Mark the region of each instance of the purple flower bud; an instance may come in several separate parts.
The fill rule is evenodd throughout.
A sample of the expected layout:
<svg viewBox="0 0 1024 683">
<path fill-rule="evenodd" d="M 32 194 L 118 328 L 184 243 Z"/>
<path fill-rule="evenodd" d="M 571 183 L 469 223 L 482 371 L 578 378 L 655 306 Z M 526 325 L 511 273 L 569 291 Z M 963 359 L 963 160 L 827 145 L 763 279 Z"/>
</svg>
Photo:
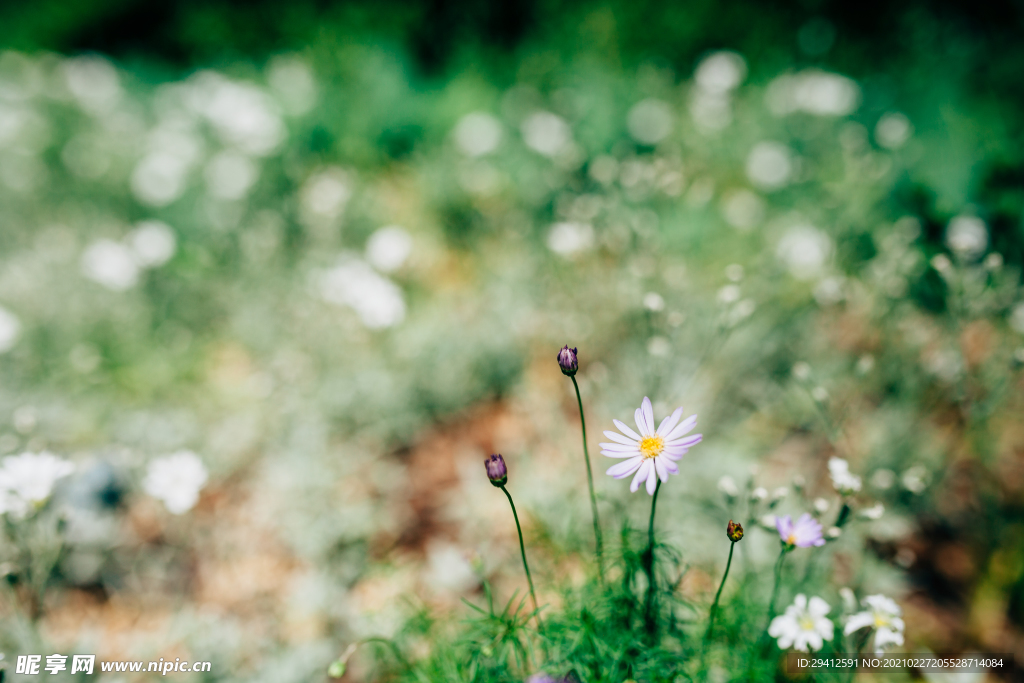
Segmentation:
<svg viewBox="0 0 1024 683">
<path fill-rule="evenodd" d="M 488 458 L 484 460 L 485 464 L 487 475 L 491 483 L 496 487 L 501 487 L 505 485 L 507 481 L 507 468 L 504 460 L 501 454 L 493 454 Z"/>
<path fill-rule="evenodd" d="M 577 348 L 570 348 L 566 345 L 558 352 L 557 360 L 563 374 L 571 377 L 575 375 L 578 369 L 578 365 Z"/>
</svg>

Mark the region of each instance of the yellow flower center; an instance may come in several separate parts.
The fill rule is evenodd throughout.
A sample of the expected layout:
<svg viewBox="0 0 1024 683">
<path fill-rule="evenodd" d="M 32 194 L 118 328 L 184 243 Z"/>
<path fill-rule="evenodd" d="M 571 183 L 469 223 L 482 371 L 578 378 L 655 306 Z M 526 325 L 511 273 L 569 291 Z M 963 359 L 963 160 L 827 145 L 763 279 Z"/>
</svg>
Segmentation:
<svg viewBox="0 0 1024 683">
<path fill-rule="evenodd" d="M 787 538 L 786 540 L 786 544 L 795 546 L 796 544 L 797 539 L 796 538 L 795 533 L 791 533 Z"/>
<path fill-rule="evenodd" d="M 815 630 L 815 624 L 813 618 L 808 614 L 804 614 L 798 619 L 798 623 L 801 629 L 805 631 L 810 631 Z"/>
<path fill-rule="evenodd" d="M 642 456 L 646 459 L 657 457 L 664 449 L 664 439 L 656 435 L 654 436 L 648 436 L 642 439 L 639 444 L 639 449 Z"/>
<path fill-rule="evenodd" d="M 889 620 L 887 616 L 880 614 L 876 614 L 874 619 L 874 623 L 876 628 L 887 626 L 889 625 Z"/>
</svg>

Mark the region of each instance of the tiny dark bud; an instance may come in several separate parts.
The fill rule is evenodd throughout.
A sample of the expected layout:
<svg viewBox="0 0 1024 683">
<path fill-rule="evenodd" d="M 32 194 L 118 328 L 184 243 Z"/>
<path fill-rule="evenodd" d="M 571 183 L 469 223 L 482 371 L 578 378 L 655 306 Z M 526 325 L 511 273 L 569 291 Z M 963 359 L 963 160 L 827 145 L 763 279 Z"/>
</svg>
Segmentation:
<svg viewBox="0 0 1024 683">
<path fill-rule="evenodd" d="M 727 526 L 727 536 L 731 542 L 735 543 L 741 540 L 743 537 L 744 532 L 741 524 L 735 523 L 731 520 L 730 520 Z"/>
<path fill-rule="evenodd" d="M 578 363 L 577 348 L 571 348 L 566 345 L 559 352 L 557 358 L 558 363 L 563 374 L 571 377 L 575 375 L 578 369 Z"/>
<path fill-rule="evenodd" d="M 496 487 L 501 487 L 505 485 L 507 481 L 507 468 L 504 460 L 501 454 L 493 454 L 488 458 L 484 460 L 485 464 L 487 475 L 491 483 Z"/>
</svg>

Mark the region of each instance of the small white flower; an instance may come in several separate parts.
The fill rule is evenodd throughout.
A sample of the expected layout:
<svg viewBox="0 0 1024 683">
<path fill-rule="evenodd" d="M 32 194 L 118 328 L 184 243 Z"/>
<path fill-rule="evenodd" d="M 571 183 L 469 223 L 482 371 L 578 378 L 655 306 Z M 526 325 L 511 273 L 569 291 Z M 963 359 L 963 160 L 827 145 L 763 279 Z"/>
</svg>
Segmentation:
<svg viewBox="0 0 1024 683">
<path fill-rule="evenodd" d="M 81 268 L 84 275 L 90 279 L 114 291 L 124 291 L 134 286 L 138 282 L 139 266 L 131 249 L 118 242 L 107 239 L 101 239 L 89 246 L 83 254 L 81 260 Z"/>
<path fill-rule="evenodd" d="M 10 350 L 15 345 L 20 335 L 22 326 L 18 318 L 12 313 L 0 306 L 0 353 L 4 353 Z"/>
<path fill-rule="evenodd" d="M 860 477 L 849 472 L 849 464 L 845 459 L 834 457 L 829 460 L 828 466 L 834 487 L 841 494 L 846 495 L 860 491 L 862 483 Z"/>
<path fill-rule="evenodd" d="M 821 598 L 816 596 L 809 599 L 803 594 L 799 594 L 783 614 L 774 618 L 769 626 L 768 632 L 770 636 L 777 639 L 779 648 L 784 650 L 792 647 L 797 650 L 804 652 L 821 650 L 825 640 L 832 640 L 834 633 L 834 623 L 826 616 L 832 608 Z"/>
<path fill-rule="evenodd" d="M 764 514 L 757 522 L 764 528 L 768 530 L 775 531 L 777 528 L 777 519 L 776 515 L 772 514 Z"/>
<path fill-rule="evenodd" d="M 829 501 L 824 498 L 818 498 L 814 501 L 813 505 L 816 511 L 823 514 L 829 509 L 830 505 Z"/>
<path fill-rule="evenodd" d="M 150 495 L 163 501 L 168 510 L 174 514 L 181 514 L 192 508 L 198 500 L 200 491 L 207 481 L 208 474 L 199 457 L 192 451 L 182 450 L 151 462 L 143 482 L 143 489 Z"/>
<path fill-rule="evenodd" d="M 56 456 L 49 452 L 45 451 L 39 453 L 25 452 L 19 455 L 5 457 L 0 466 L 0 513 L 9 512 L 16 517 L 23 517 L 34 508 L 39 507 L 48 500 L 57 481 L 70 474 L 75 469 L 73 464 Z"/>
<path fill-rule="evenodd" d="M 776 502 L 786 497 L 789 493 L 789 489 L 786 487 L 778 487 L 772 491 L 771 497 L 773 502 Z"/>
<path fill-rule="evenodd" d="M 719 480 L 717 486 L 718 490 L 731 498 L 738 496 L 739 491 L 738 487 L 734 479 L 728 475 L 724 475 Z"/>
<path fill-rule="evenodd" d="M 849 617 L 844 628 L 844 634 L 849 635 L 860 629 L 867 627 L 872 628 L 874 632 L 874 648 L 876 653 L 880 654 L 889 646 L 903 646 L 905 624 L 901 617 L 902 612 L 898 604 L 893 600 L 883 595 L 872 595 L 867 597 L 862 601 L 867 609 Z"/>
<path fill-rule="evenodd" d="M 413 245 L 411 235 L 403 228 L 396 225 L 391 225 L 380 228 L 371 235 L 366 245 L 366 260 L 382 273 L 391 273 L 399 269 L 406 261 L 411 253 Z"/>
<path fill-rule="evenodd" d="M 881 502 L 877 502 L 874 506 L 860 510 L 860 515 L 867 519 L 876 520 L 881 518 L 884 513 L 884 506 Z"/>
<path fill-rule="evenodd" d="M 378 274 L 368 265 L 360 259 L 344 256 L 335 267 L 321 274 L 319 280 L 320 296 L 329 303 L 348 307 L 355 311 L 365 326 L 370 329 L 381 329 L 395 326 L 405 318 L 406 308 L 401 289 L 389 279 Z"/>
<path fill-rule="evenodd" d="M 763 487 L 757 487 L 752 491 L 751 496 L 751 501 L 760 501 L 766 499 L 768 495 L 767 489 Z"/>
<path fill-rule="evenodd" d="M 851 612 L 856 609 L 856 598 L 853 590 L 848 587 L 843 587 L 839 589 L 839 594 L 843 601 L 844 611 Z"/>
<path fill-rule="evenodd" d="M 624 460 L 608 469 L 607 475 L 619 479 L 635 474 L 630 488 L 631 492 L 637 491 L 641 483 L 645 481 L 647 492 L 653 496 L 658 481 L 667 482 L 670 474 L 678 474 L 679 470 L 676 464 L 690 448 L 702 440 L 702 434 L 686 436 L 696 425 L 698 416 L 694 415 L 680 422 L 683 412 L 682 406 L 678 408 L 655 429 L 652 403 L 649 398 L 645 397 L 640 408 L 635 411 L 635 420 L 639 433 L 635 432 L 625 424 L 617 420 L 612 420 L 622 434 L 607 430 L 603 433 L 612 443 L 600 443 L 602 455 Z"/>
</svg>

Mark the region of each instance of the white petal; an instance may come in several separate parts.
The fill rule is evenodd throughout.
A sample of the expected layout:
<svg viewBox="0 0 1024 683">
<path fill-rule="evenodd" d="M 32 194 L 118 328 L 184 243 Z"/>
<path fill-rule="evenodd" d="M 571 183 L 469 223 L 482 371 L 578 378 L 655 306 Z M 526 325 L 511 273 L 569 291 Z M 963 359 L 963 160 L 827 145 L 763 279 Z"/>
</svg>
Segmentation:
<svg viewBox="0 0 1024 683">
<path fill-rule="evenodd" d="M 697 420 L 697 415 L 692 415 L 678 425 L 664 437 L 668 441 L 678 438 L 686 434 L 696 426 Z"/>
<path fill-rule="evenodd" d="M 648 478 L 646 484 L 646 488 L 649 495 L 653 496 L 656 489 L 657 485 L 658 478 L 656 468 L 652 465 L 649 471 Z"/>
<path fill-rule="evenodd" d="M 663 437 L 671 431 L 679 421 L 683 412 L 683 407 L 678 407 L 671 415 L 665 418 L 657 428 L 657 433 Z"/>
<path fill-rule="evenodd" d="M 642 464 L 630 485 L 630 491 L 635 492 L 638 490 L 640 483 L 646 479 L 650 470 L 651 464 L 650 460 L 646 459 Z"/>
<path fill-rule="evenodd" d="M 825 640 L 832 640 L 834 635 L 834 624 L 829 618 L 821 617 L 815 621 L 815 631 Z"/>
<path fill-rule="evenodd" d="M 668 472 L 665 466 L 666 459 L 658 457 L 654 458 L 655 466 L 656 471 L 658 476 L 662 482 L 667 482 L 669 477 Z"/>
<path fill-rule="evenodd" d="M 648 397 L 645 397 L 642 403 L 641 408 L 648 435 L 654 435 L 655 433 L 653 411 L 652 403 Z"/>
<path fill-rule="evenodd" d="M 626 424 L 616 419 L 613 419 L 613 423 L 624 435 L 638 442 L 642 440 L 642 436 L 634 431 Z"/>
<path fill-rule="evenodd" d="M 640 454 L 635 450 L 631 452 L 611 451 L 602 450 L 601 454 L 607 457 L 617 459 L 634 457 L 635 456 Z"/>
<path fill-rule="evenodd" d="M 810 599 L 808 606 L 808 612 L 811 616 L 816 618 L 825 616 L 831 609 L 828 603 L 818 596 L 815 596 Z"/>
<path fill-rule="evenodd" d="M 677 446 L 690 447 L 702 441 L 702 434 L 697 434 L 666 442 L 665 446 Z"/>
<path fill-rule="evenodd" d="M 671 474 L 678 474 L 679 472 L 677 465 L 671 460 L 666 458 L 660 458 L 664 463 L 665 469 Z"/>
<path fill-rule="evenodd" d="M 679 461 L 688 451 L 687 449 L 683 449 L 680 451 L 666 451 L 662 453 L 662 456 L 674 461 Z"/>
<path fill-rule="evenodd" d="M 602 449 L 619 452 L 639 452 L 638 445 L 634 443 L 627 445 L 615 443 L 599 443 L 599 445 Z"/>
<path fill-rule="evenodd" d="M 635 446 L 639 440 L 639 438 L 635 439 L 630 438 L 609 430 L 602 432 L 606 437 L 615 442 L 624 445 L 631 445 Z"/>
<path fill-rule="evenodd" d="M 853 615 L 849 617 L 844 628 L 844 634 L 849 635 L 860 629 L 874 624 L 874 617 L 872 613 L 868 611 L 864 611 Z"/>
<path fill-rule="evenodd" d="M 641 465 L 644 459 L 640 456 L 635 457 L 616 464 L 609 468 L 605 473 L 617 479 L 624 478 L 634 473 Z"/>
<path fill-rule="evenodd" d="M 649 436 L 650 434 L 647 429 L 646 426 L 641 408 L 636 408 L 634 416 L 635 422 L 640 432 L 643 436 Z"/>
</svg>

